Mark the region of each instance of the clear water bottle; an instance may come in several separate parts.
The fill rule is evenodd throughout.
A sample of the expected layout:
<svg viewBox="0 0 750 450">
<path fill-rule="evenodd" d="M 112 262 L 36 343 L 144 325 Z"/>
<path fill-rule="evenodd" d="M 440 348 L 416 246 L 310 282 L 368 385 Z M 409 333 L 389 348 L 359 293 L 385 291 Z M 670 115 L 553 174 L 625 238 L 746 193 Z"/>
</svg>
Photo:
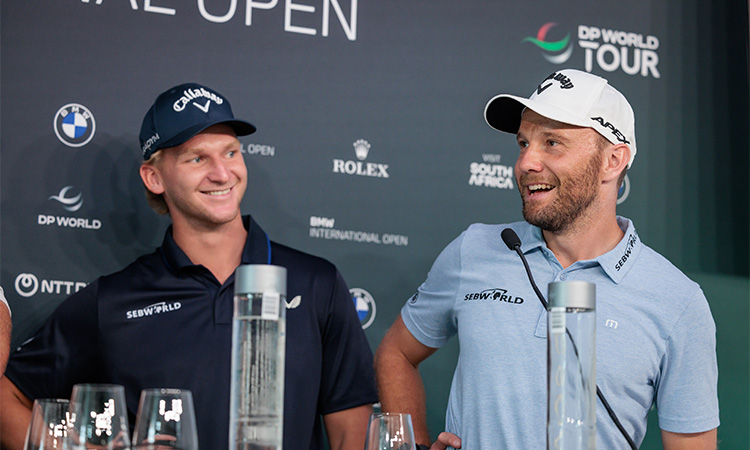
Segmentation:
<svg viewBox="0 0 750 450">
<path fill-rule="evenodd" d="M 284 389 L 286 290 L 286 268 L 269 265 L 244 265 L 237 268 L 235 275 L 235 289 L 232 349 L 229 450 L 282 450 Z"/>
<path fill-rule="evenodd" d="M 551 282 L 548 287 L 548 371 L 547 375 L 548 393 L 547 450 L 596 450 L 596 432 L 595 409 L 596 401 L 595 284 L 583 281 Z"/>
</svg>

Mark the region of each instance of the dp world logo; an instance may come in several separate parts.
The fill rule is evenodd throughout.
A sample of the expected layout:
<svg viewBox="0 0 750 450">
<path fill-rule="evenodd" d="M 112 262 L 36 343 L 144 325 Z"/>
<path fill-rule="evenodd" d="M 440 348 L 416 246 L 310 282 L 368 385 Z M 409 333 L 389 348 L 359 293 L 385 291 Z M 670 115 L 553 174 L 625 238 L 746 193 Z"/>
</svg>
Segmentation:
<svg viewBox="0 0 750 450">
<path fill-rule="evenodd" d="M 53 126 L 56 135 L 61 142 L 71 147 L 80 147 L 85 145 L 93 138 L 95 131 L 95 119 L 89 109 L 82 105 L 75 103 L 70 103 L 59 109 L 55 116 Z"/>
<path fill-rule="evenodd" d="M 554 41 L 549 41 L 547 36 L 550 29 L 557 25 L 555 22 L 547 22 L 538 31 L 536 37 L 526 37 L 521 42 L 530 42 L 534 44 L 543 51 L 542 56 L 548 61 L 554 64 L 562 64 L 568 61 L 573 51 L 573 46 L 570 42 L 570 33 L 566 34 L 563 39 Z"/>
<path fill-rule="evenodd" d="M 350 288 L 350 292 L 359 318 L 363 329 L 368 328 L 374 320 L 376 315 L 376 305 L 374 300 L 370 293 L 363 289 L 357 288 Z"/>
<path fill-rule="evenodd" d="M 82 197 L 82 193 L 78 193 L 77 195 L 68 197 L 67 195 L 72 188 L 73 190 L 73 186 L 65 186 L 59 193 L 58 195 L 49 196 L 49 200 L 54 200 L 60 203 L 66 211 L 74 212 L 78 210 L 82 206 L 83 202 Z"/>
</svg>

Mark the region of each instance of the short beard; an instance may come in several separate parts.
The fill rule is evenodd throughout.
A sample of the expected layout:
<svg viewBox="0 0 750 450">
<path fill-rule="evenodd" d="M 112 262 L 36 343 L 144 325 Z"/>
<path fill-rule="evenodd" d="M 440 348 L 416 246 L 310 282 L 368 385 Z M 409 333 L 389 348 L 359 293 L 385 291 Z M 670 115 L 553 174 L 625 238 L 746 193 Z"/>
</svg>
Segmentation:
<svg viewBox="0 0 750 450">
<path fill-rule="evenodd" d="M 565 181 L 561 180 L 557 188 L 557 198 L 542 211 L 532 212 L 524 201 L 522 215 L 527 222 L 543 230 L 556 233 L 565 231 L 571 227 L 594 201 L 598 195 L 599 174 L 603 157 L 601 152 L 596 152 L 582 172 L 573 178 L 569 178 Z"/>
</svg>

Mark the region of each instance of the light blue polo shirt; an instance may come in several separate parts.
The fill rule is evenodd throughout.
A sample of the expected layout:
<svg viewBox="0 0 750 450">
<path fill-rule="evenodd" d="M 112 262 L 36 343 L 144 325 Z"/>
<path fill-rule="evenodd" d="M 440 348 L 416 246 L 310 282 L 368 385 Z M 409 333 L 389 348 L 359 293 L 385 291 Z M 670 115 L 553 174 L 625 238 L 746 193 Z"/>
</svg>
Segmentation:
<svg viewBox="0 0 750 450">
<path fill-rule="evenodd" d="M 506 225 L 473 224 L 442 251 L 434 263 L 425 282 L 400 311 L 407 328 L 422 344 L 439 349 L 451 336 L 458 335 L 460 352 L 452 383 L 446 417 L 446 429 L 462 438 L 464 450 L 509 449 L 546 449 L 546 311 L 534 293 L 519 257 L 503 243 L 500 232 L 508 226 L 517 233 L 537 284 L 546 297 L 548 282 L 567 280 L 585 280 L 596 284 L 596 320 L 597 384 L 633 440 L 639 445 L 645 436 L 649 409 L 657 402 L 660 429 L 679 433 L 702 432 L 719 426 L 714 320 L 701 288 L 660 255 L 642 243 L 629 219 L 617 218 L 625 236 L 614 249 L 596 259 L 576 262 L 564 270 L 544 242 L 540 229 L 523 222 Z M 597 399 L 597 449 L 628 449 L 628 444 Z"/>
</svg>

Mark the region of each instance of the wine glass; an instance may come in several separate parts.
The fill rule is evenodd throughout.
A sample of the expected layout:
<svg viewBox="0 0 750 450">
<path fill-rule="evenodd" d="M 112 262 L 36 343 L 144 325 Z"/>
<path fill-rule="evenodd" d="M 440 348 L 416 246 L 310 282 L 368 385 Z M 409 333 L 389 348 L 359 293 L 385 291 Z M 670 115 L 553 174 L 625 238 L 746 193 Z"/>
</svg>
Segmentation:
<svg viewBox="0 0 750 450">
<path fill-rule="evenodd" d="M 416 447 L 411 418 L 410 414 L 396 413 L 375 413 L 370 416 L 365 445 L 365 450 L 414 450 Z"/>
<path fill-rule="evenodd" d="M 130 448 L 129 428 L 124 387 L 119 385 L 103 384 L 76 384 L 73 389 L 70 401 L 67 441 L 68 448 L 72 450 L 95 449 L 103 449 L 110 450 Z"/>
<path fill-rule="evenodd" d="M 24 446 L 24 450 L 38 450 L 63 449 L 64 439 L 67 433 L 67 420 L 69 405 L 68 399 L 36 399 L 33 404 L 30 423 L 28 428 Z"/>
<path fill-rule="evenodd" d="M 194 409 L 192 395 L 189 390 L 160 388 L 161 389 L 145 389 L 141 393 L 133 438 L 133 444 L 136 449 L 143 450 L 171 449 L 192 450 L 198 450 L 198 442 Z"/>
</svg>

